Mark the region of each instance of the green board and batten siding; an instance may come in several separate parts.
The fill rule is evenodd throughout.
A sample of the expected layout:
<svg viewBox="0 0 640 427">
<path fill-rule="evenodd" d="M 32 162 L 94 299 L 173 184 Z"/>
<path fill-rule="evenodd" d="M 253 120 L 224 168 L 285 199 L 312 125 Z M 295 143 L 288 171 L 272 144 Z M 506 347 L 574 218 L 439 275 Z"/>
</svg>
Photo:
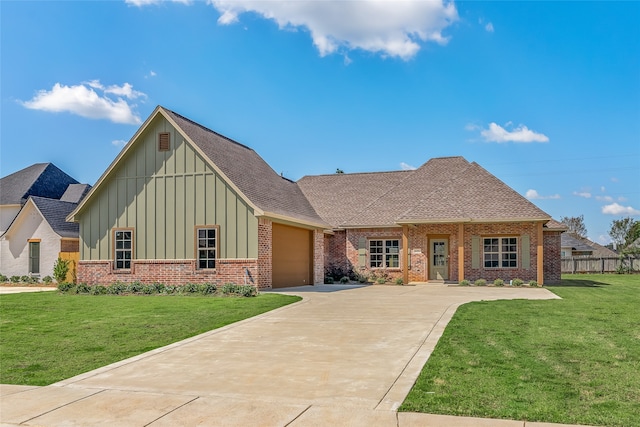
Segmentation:
<svg viewBox="0 0 640 427">
<path fill-rule="evenodd" d="M 195 258 L 194 229 L 195 225 L 220 225 L 218 258 L 258 258 L 258 221 L 251 208 L 215 171 L 163 117 L 158 116 L 153 120 L 102 184 L 89 205 L 85 206 L 79 214 L 85 220 L 81 221 L 81 260 L 112 260 L 111 233 L 112 228 L 134 228 L 135 259 L 191 259 Z M 157 140 L 159 132 L 169 132 L 171 136 L 171 147 L 169 151 L 159 151 Z"/>
</svg>

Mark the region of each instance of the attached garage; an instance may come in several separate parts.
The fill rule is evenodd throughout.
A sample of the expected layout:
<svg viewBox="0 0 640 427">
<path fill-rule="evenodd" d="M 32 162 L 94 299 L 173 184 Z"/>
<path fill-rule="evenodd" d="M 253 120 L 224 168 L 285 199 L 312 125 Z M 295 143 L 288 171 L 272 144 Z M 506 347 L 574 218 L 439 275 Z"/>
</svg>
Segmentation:
<svg viewBox="0 0 640 427">
<path fill-rule="evenodd" d="M 272 234 L 272 288 L 278 288 L 313 284 L 313 231 L 281 224 L 273 223 Z"/>
</svg>

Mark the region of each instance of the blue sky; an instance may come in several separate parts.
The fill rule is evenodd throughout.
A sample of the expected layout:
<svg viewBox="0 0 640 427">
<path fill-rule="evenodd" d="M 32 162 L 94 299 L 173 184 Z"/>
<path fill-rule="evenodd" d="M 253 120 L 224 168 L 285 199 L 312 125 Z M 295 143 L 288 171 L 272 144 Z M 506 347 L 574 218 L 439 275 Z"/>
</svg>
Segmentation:
<svg viewBox="0 0 640 427">
<path fill-rule="evenodd" d="M 1 119 L 0 174 L 4 176 L 37 162 L 52 162 L 81 182 L 94 183 L 157 105 L 169 108 L 254 149 L 277 171 L 294 180 L 308 174 L 394 170 L 417 167 L 433 157 L 459 155 L 475 161 L 556 218 L 583 215 L 590 239 L 607 244 L 610 221 L 630 215 L 640 220 L 640 25 L 640 2 L 574 2 L 302 1 L 218 0 L 206 1 L 4 1 L 0 2 L 1 35 Z"/>
</svg>

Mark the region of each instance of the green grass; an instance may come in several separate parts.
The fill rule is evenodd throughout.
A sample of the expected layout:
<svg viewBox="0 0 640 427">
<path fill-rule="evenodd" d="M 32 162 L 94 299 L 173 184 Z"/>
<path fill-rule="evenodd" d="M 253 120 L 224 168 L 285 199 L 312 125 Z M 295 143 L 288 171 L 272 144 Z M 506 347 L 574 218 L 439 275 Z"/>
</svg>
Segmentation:
<svg viewBox="0 0 640 427">
<path fill-rule="evenodd" d="M 47 385 L 114 362 L 265 312 L 299 300 L 298 297 L 273 294 L 264 294 L 251 298 L 236 298 L 181 296 L 108 296 L 66 295 L 55 292 L 0 295 L 0 384 Z"/>
<path fill-rule="evenodd" d="M 470 303 L 460 307 L 449 324 L 413 388 L 399 410 L 404 411 L 561 423 L 631 427 L 640 425 L 640 275 L 574 275 L 564 277 L 561 285 L 547 288 L 564 299 L 545 301 L 503 301 Z"/>
</svg>

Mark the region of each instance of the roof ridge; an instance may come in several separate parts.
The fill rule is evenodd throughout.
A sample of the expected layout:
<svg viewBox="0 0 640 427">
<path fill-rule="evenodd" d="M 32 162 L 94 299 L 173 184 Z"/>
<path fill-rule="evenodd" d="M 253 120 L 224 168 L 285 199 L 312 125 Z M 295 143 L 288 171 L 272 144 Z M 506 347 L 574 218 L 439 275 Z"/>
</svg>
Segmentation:
<svg viewBox="0 0 640 427">
<path fill-rule="evenodd" d="M 314 175 L 305 175 L 301 177 L 298 181 L 308 177 L 311 178 L 320 177 L 337 176 L 335 177 L 342 176 L 369 175 L 376 174 L 404 173 L 410 173 L 415 171 L 415 168 L 410 170 L 403 170 L 381 171 L 364 172 L 338 173 L 330 173 Z"/>
</svg>

